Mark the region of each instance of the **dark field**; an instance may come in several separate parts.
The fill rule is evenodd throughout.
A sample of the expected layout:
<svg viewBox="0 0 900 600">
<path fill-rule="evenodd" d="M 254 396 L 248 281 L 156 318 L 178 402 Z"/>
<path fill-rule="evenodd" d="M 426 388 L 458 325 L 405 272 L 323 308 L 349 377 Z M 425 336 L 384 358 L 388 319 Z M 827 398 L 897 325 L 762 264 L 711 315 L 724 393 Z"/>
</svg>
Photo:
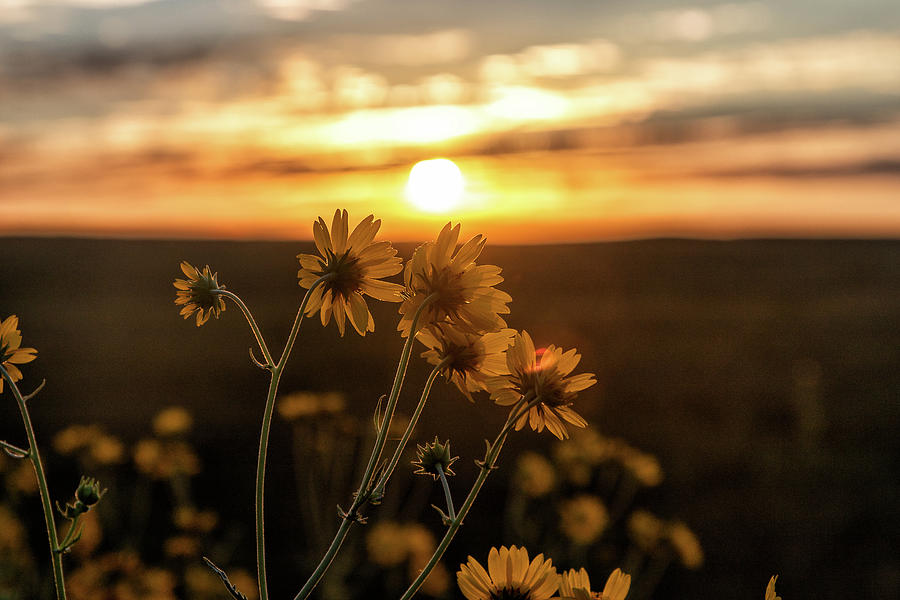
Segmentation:
<svg viewBox="0 0 900 600">
<path fill-rule="evenodd" d="M 770 574 L 779 573 L 778 593 L 786 599 L 894 599 L 900 592 L 900 241 L 761 241 L 715 242 L 663 240 L 572 246 L 487 248 L 480 261 L 501 265 L 513 300 L 509 326 L 528 330 L 538 343 L 575 347 L 584 355 L 580 369 L 596 373 L 600 383 L 583 394 L 577 409 L 603 434 L 622 438 L 659 457 L 666 479 L 638 500 L 658 513 L 682 518 L 699 535 L 707 560 L 699 572 L 669 568 L 654 598 L 761 598 Z M 271 347 L 280 349 L 300 299 L 295 255 L 312 245 L 293 243 L 149 242 L 24 239 L 0 239 L 0 318 L 17 313 L 26 345 L 39 349 L 39 359 L 23 368 L 25 392 L 46 377 L 47 387 L 30 405 L 50 468 L 51 495 L 63 499 L 77 474 L 49 446 L 53 434 L 68 424 L 97 422 L 128 442 L 146 435 L 152 418 L 162 407 L 180 403 L 196 416 L 194 434 L 205 466 L 196 491 L 199 504 L 218 510 L 237 540 L 234 561 L 252 571 L 252 481 L 267 378 L 246 357 L 252 340 L 240 312 L 231 304 L 222 318 L 199 329 L 178 317 L 172 284 L 181 259 L 212 266 L 227 287 L 241 296 L 254 312 Z M 395 306 L 370 301 L 377 332 L 365 338 L 306 320 L 281 390 L 341 390 L 355 415 L 369 415 L 379 394 L 388 392 L 400 347 Z M 308 548 L 300 528 L 287 425 L 276 421 L 270 449 L 269 509 L 270 585 L 278 597 L 294 593 L 306 576 L 295 567 Z M 443 383 L 437 385 L 416 438 L 450 437 L 460 458 L 455 484 L 461 496 L 474 475 L 472 460 L 483 455 L 483 438 L 493 435 L 506 414 L 482 397 L 474 406 Z M 517 542 L 504 537 L 497 520 L 514 457 L 527 448 L 546 449 L 552 436 L 524 431 L 512 437 L 492 478 L 446 557 L 453 573 L 468 553 L 483 561 L 490 546 Z M 0 410 L 0 438 L 19 443 L 22 428 L 11 397 L 5 392 Z M 412 362 L 400 408 L 410 411 L 428 370 L 419 360 Z M 441 526 L 430 508 L 418 519 L 437 532 Z M 35 501 L 27 519 L 40 520 Z M 346 502 L 350 487 L 337 493 Z M 42 545 L 36 559 L 46 564 Z"/>
</svg>

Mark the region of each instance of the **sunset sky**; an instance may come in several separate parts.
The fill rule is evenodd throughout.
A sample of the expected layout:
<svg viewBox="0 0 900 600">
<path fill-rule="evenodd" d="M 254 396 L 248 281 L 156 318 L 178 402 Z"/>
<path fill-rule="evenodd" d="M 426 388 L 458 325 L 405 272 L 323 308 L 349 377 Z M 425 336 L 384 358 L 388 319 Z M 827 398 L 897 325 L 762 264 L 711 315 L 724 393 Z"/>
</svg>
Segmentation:
<svg viewBox="0 0 900 600">
<path fill-rule="evenodd" d="M 342 206 L 357 220 L 372 211 L 384 219 L 384 234 L 398 241 L 422 240 L 450 218 L 501 243 L 579 241 L 677 235 L 725 238 L 748 236 L 899 236 L 900 232 L 900 15 L 895 0 L 838 1 L 676 2 L 353 0 L 0 0 L 0 235 L 80 235 L 262 239 L 309 239 L 312 219 Z M 407 192 L 410 168 L 420 160 L 449 157 L 459 167 L 459 181 L 426 174 L 417 193 Z M 441 206 L 427 204 L 456 188 Z"/>
</svg>

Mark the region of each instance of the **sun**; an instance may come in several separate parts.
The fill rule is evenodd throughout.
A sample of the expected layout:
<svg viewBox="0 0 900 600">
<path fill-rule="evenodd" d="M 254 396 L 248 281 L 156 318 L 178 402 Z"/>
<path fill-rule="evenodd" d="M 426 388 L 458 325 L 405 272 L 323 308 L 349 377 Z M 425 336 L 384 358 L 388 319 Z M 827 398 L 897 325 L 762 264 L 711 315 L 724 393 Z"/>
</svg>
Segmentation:
<svg viewBox="0 0 900 600">
<path fill-rule="evenodd" d="M 458 166 L 450 160 L 442 158 L 420 161 L 411 168 L 406 188 L 406 196 L 409 201 L 423 211 L 435 213 L 440 213 L 448 211 L 458 205 L 463 196 L 465 185 L 465 180 Z"/>
</svg>

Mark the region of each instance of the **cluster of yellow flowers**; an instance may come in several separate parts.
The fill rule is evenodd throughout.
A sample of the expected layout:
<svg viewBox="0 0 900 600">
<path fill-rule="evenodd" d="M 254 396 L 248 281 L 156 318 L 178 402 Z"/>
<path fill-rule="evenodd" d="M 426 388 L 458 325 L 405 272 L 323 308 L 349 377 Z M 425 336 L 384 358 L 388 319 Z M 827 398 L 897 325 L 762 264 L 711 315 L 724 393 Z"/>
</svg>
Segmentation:
<svg viewBox="0 0 900 600">
<path fill-rule="evenodd" d="M 398 329 L 404 337 L 412 335 L 428 349 L 421 355 L 432 364 L 471 401 L 473 392 L 486 390 L 497 405 L 514 406 L 525 400 L 533 403 L 514 425 L 518 431 L 527 424 L 540 433 L 545 427 L 560 440 L 569 437 L 565 423 L 585 428 L 587 422 L 571 408 L 576 394 L 597 382 L 592 374 L 570 375 L 582 357 L 573 349 L 567 351 L 552 345 L 537 351 L 528 332 L 508 329 L 501 315 L 509 314 L 510 295 L 494 287 L 503 281 L 500 267 L 476 263 L 487 241 L 479 234 L 460 244 L 460 225 L 446 224 L 435 240 L 419 246 L 404 267 L 391 242 L 374 240 L 382 222 L 369 215 L 350 232 L 347 210 L 336 210 L 330 228 L 321 216 L 313 225 L 313 235 L 318 254 L 299 254 L 299 285 L 312 291 L 304 313 L 310 316 L 318 312 L 323 326 L 334 320 L 340 334 L 344 334 L 347 320 L 361 336 L 375 329 L 374 321 L 364 296 L 400 303 Z M 182 269 L 189 279 L 175 281 L 176 299 L 186 319 L 196 313 L 198 326 L 223 309 L 221 289 L 214 274 L 183 262 Z M 381 280 L 403 270 L 404 285 Z"/>
<path fill-rule="evenodd" d="M 466 564 L 462 565 L 457 573 L 457 581 L 460 589 L 468 600 L 548 600 L 552 597 L 559 599 L 586 600 L 624 600 L 630 588 L 631 576 L 617 569 L 610 574 L 601 593 L 592 590 L 589 576 L 585 569 L 572 569 L 560 575 L 550 559 L 540 554 L 530 561 L 526 548 L 504 547 L 490 549 L 487 570 L 470 555 Z"/>
</svg>

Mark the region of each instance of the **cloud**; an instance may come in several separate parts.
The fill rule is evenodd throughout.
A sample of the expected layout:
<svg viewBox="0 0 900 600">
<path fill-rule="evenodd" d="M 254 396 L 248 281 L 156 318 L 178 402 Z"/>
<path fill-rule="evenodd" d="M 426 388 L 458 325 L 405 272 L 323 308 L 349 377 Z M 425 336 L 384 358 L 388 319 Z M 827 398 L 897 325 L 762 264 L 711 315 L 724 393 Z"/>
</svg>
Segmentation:
<svg viewBox="0 0 900 600">
<path fill-rule="evenodd" d="M 271 17 L 278 19 L 292 21 L 305 20 L 317 11 L 339 11 L 348 8 L 355 0 L 255 0 L 258 6 Z"/>
<path fill-rule="evenodd" d="M 621 35 L 633 42 L 702 42 L 715 37 L 757 32 L 765 29 L 771 22 L 771 15 L 767 6 L 759 1 L 745 3 L 731 3 L 702 7 L 684 7 L 648 13 L 636 13 L 622 17 L 619 24 Z"/>
</svg>

